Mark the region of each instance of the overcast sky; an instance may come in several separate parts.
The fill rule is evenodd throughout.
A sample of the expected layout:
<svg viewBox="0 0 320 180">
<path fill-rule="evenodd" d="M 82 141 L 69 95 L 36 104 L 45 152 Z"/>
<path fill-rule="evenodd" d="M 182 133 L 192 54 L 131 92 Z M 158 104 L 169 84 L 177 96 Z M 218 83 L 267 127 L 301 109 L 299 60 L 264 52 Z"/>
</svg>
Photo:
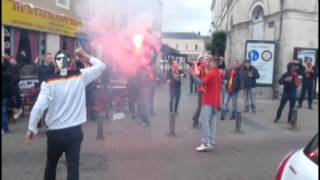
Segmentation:
<svg viewBox="0 0 320 180">
<path fill-rule="evenodd" d="M 211 13 L 210 8 L 212 0 L 161 0 L 164 5 L 163 10 L 163 16 L 162 27 L 163 31 L 184 32 L 196 32 L 200 31 L 202 35 L 208 35 L 211 22 Z"/>
</svg>

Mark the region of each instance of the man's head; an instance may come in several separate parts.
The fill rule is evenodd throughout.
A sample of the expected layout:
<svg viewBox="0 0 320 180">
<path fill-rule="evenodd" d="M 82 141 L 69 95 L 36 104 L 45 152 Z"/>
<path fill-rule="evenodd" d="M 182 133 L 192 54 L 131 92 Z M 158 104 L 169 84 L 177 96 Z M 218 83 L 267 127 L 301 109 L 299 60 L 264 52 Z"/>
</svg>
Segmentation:
<svg viewBox="0 0 320 180">
<path fill-rule="evenodd" d="M 172 65 L 173 68 L 178 68 L 178 64 L 177 60 L 173 60 L 171 65 Z"/>
<path fill-rule="evenodd" d="M 219 64 L 219 60 L 218 59 L 214 59 L 208 62 L 208 68 L 211 69 L 218 68 Z"/>
<path fill-rule="evenodd" d="M 71 62 L 71 61 L 67 54 L 64 50 L 59 50 L 56 54 L 54 58 L 54 64 L 58 72 L 59 70 L 61 75 L 67 75 L 64 73 L 61 72 L 66 72 L 66 71 L 69 66 Z"/>
<path fill-rule="evenodd" d="M 11 58 L 9 59 L 11 64 L 14 65 L 18 64 L 17 63 L 15 57 L 11 56 L 13 57 L 9 57 Z"/>
<path fill-rule="evenodd" d="M 22 57 L 26 57 L 26 53 L 23 49 L 21 52 L 20 50 L 20 53 Z"/>
<path fill-rule="evenodd" d="M 232 68 L 234 69 L 238 68 L 240 64 L 238 60 L 234 60 L 232 63 Z"/>
<path fill-rule="evenodd" d="M 305 63 L 310 64 L 312 63 L 312 59 L 309 57 L 305 57 Z"/>
<path fill-rule="evenodd" d="M 251 64 L 250 60 L 245 60 L 244 63 L 244 67 L 248 69 L 249 67 L 250 69 Z"/>
<path fill-rule="evenodd" d="M 45 58 L 45 62 L 44 60 L 45 64 L 47 64 L 48 65 L 52 63 L 53 61 L 53 57 L 52 53 L 46 53 Z"/>
</svg>

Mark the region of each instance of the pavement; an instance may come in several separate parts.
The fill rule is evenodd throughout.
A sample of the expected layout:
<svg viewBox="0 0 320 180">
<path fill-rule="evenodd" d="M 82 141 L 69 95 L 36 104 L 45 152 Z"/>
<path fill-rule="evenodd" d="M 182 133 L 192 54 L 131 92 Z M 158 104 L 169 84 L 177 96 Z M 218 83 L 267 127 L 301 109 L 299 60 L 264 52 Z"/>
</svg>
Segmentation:
<svg viewBox="0 0 320 180">
<path fill-rule="evenodd" d="M 297 150 L 305 146 L 318 131 L 318 102 L 314 102 L 314 110 L 310 110 L 305 107 L 298 110 L 298 130 L 292 131 L 286 122 L 288 109 L 288 104 L 283 113 L 281 121 L 277 124 L 273 123 L 276 110 L 279 104 L 279 100 L 257 100 L 257 114 L 247 113 L 242 115 L 242 133 L 235 133 L 235 121 L 229 120 L 221 121 L 217 119 L 217 138 L 216 149 L 211 152 L 201 153 L 194 151 L 200 142 L 200 130 L 193 128 L 191 118 L 196 106 L 196 95 L 188 95 L 187 83 L 185 81 L 179 111 L 176 121 L 176 129 L 177 137 L 166 136 L 169 130 L 169 119 L 168 106 L 169 98 L 167 85 L 161 85 L 156 89 L 155 106 L 156 115 L 152 117 L 150 128 L 142 128 L 140 121 L 128 118 L 112 121 L 104 121 L 104 140 L 97 141 L 97 123 L 90 121 L 83 125 L 84 139 L 82 144 L 80 164 L 80 180 L 87 180 L 181 180 L 267 180 L 274 179 L 277 167 L 283 157 L 291 151 Z M 44 169 L 46 158 L 46 136 L 44 128 L 36 138 L 31 146 L 27 144 L 24 137 L 27 129 L 28 115 L 10 125 L 12 133 L 2 136 L 2 180 L 43 180 Z M 64 156 L 60 160 L 57 170 L 57 180 L 66 180 L 66 162 Z M 240 99 L 240 107 L 243 108 L 243 103 Z"/>
</svg>

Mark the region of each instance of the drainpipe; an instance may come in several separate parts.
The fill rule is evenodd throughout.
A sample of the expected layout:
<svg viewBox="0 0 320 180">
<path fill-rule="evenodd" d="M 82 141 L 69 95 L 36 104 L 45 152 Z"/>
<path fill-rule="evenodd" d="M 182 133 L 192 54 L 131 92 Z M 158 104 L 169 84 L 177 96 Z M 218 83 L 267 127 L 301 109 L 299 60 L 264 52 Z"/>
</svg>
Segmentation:
<svg viewBox="0 0 320 180">
<path fill-rule="evenodd" d="M 273 99 L 278 99 L 279 97 L 279 84 L 278 84 L 276 79 L 277 79 L 280 72 L 280 67 L 279 69 L 280 61 L 279 63 L 280 58 L 281 46 L 282 33 L 283 25 L 283 20 L 284 4 L 284 0 L 279 0 L 280 4 L 280 20 L 279 35 L 276 41 L 276 45 L 277 55 L 276 64 L 274 70 L 274 80 L 273 85 L 274 83 L 273 92 Z"/>
</svg>

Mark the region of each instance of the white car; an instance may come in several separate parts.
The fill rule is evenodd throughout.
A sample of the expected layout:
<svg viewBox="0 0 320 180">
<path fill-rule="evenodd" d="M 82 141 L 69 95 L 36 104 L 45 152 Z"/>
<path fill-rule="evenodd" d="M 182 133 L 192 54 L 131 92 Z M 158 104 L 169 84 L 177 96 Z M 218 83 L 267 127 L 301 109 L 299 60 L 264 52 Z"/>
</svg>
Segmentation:
<svg viewBox="0 0 320 180">
<path fill-rule="evenodd" d="M 317 180 L 319 176 L 318 167 L 318 132 L 317 134 L 311 141 L 307 146 L 295 152 L 292 152 L 287 155 L 281 162 L 278 168 L 276 176 L 276 180 Z"/>
</svg>

